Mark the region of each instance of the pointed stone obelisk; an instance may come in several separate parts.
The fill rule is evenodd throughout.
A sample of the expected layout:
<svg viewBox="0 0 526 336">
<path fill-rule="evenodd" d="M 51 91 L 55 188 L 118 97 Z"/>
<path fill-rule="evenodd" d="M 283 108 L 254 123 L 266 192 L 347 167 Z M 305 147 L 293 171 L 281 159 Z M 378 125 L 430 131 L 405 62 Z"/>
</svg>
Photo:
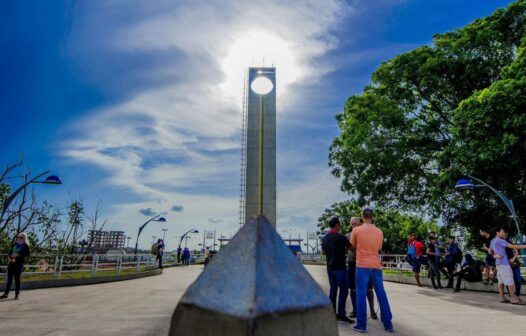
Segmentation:
<svg viewBox="0 0 526 336">
<path fill-rule="evenodd" d="M 227 246 L 223 248 L 193 284 L 189 287 L 173 313 L 169 335 L 224 336 L 252 335 L 293 336 L 337 336 L 337 327 L 334 311 L 328 297 L 317 284 L 285 244 L 274 228 L 264 216 L 254 218 L 240 229 Z"/>
</svg>

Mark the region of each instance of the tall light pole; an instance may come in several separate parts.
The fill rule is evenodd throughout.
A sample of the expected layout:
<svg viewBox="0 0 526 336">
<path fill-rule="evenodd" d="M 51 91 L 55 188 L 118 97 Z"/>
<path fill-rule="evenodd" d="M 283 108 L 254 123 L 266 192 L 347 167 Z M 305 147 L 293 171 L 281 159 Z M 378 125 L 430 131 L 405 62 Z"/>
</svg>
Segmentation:
<svg viewBox="0 0 526 336">
<path fill-rule="evenodd" d="M 132 237 L 130 236 L 128 236 L 127 239 L 127 248 L 129 248 L 129 244 Z"/>
<path fill-rule="evenodd" d="M 149 219 L 149 220 L 139 227 L 136 243 L 135 247 L 134 254 L 137 255 L 138 245 L 138 241 L 141 233 L 146 226 L 148 224 L 153 221 L 162 222 L 166 222 L 166 220 L 164 217 L 160 217 L 160 215 L 157 215 L 153 217 Z"/>
<path fill-rule="evenodd" d="M 467 190 L 472 190 L 476 188 L 487 188 L 489 189 L 499 196 L 499 198 L 503 201 L 510 212 L 515 223 L 520 244 L 523 245 L 524 243 L 518 220 L 514 206 L 512 200 L 505 196 L 503 193 L 482 180 L 472 176 L 468 176 L 470 179 L 462 179 L 458 181 L 455 186 L 455 189 L 460 191 Z M 523 255 L 526 255 L 525 251 L 523 248 L 521 251 Z M 477 182 L 478 184 L 474 184 L 473 180 Z"/>
<path fill-rule="evenodd" d="M 61 179 L 55 175 L 49 175 L 46 179 L 42 181 L 38 181 L 38 179 L 45 175 L 49 174 L 49 171 L 45 171 L 26 182 L 17 189 L 8 197 L 6 199 L 3 205 L 1 214 L 0 215 L 0 223 L 1 223 L 8 208 L 12 201 L 16 198 L 19 193 L 23 190 L 30 184 L 52 184 L 57 185 L 62 183 Z"/>
</svg>

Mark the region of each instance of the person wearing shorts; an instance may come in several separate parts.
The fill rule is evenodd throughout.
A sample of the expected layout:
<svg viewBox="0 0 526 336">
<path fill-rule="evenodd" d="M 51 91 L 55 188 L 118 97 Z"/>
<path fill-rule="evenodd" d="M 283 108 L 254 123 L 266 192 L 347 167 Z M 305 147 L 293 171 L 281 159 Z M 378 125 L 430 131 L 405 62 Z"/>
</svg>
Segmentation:
<svg viewBox="0 0 526 336">
<path fill-rule="evenodd" d="M 483 252 L 486 254 L 485 258 L 484 277 L 483 275 L 484 282 L 491 285 L 494 281 L 496 269 L 495 259 L 491 253 L 489 254 L 490 244 L 493 238 L 489 232 L 489 229 L 484 228 L 479 230 L 479 233 L 482 238 L 483 243 L 482 248 Z"/>
<path fill-rule="evenodd" d="M 499 227 L 496 232 L 496 236 L 491 240 L 489 252 L 493 254 L 496 260 L 497 276 L 499 287 L 500 302 L 502 303 L 523 304 L 518 299 L 515 292 L 515 284 L 513 272 L 506 252 L 506 248 L 517 250 L 522 248 L 526 248 L 526 245 L 515 245 L 511 244 L 505 240 L 507 235 L 507 233 L 503 227 Z M 504 291 L 506 285 L 507 286 L 510 294 L 511 300 L 506 299 Z"/>
<path fill-rule="evenodd" d="M 423 286 L 420 281 L 420 272 L 422 264 L 425 264 L 424 256 L 425 250 L 424 245 L 419 238 L 415 233 L 411 233 L 409 241 L 414 247 L 416 255 L 412 262 L 412 269 L 418 286 L 421 287 Z"/>
</svg>

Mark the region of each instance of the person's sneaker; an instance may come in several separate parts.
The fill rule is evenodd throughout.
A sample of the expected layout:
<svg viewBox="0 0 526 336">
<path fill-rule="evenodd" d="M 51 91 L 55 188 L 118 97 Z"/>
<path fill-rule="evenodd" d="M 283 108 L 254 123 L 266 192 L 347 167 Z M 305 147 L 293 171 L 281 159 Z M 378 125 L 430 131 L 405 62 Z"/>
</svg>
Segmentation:
<svg viewBox="0 0 526 336">
<path fill-rule="evenodd" d="M 14 300 L 18 300 L 19 299 L 19 295 L 15 295 L 15 296 Z"/>
<path fill-rule="evenodd" d="M 377 320 L 378 318 L 377 314 L 373 312 L 370 317 L 372 318 L 370 319 Z"/>
<path fill-rule="evenodd" d="M 357 325 L 353 325 L 352 329 L 358 332 L 362 333 L 366 333 L 366 330 L 364 329 L 359 328 Z"/>
<path fill-rule="evenodd" d="M 460 292 L 460 289 L 454 289 L 453 293 L 454 292 Z"/>
<path fill-rule="evenodd" d="M 356 318 L 356 311 L 355 313 L 354 311 L 350 313 L 349 318 Z"/>
<path fill-rule="evenodd" d="M 8 297 L 8 295 L 6 294 L 2 294 L 4 295 L 0 296 L 0 299 L 7 299 Z"/>
<path fill-rule="evenodd" d="M 344 315 L 342 316 L 338 315 L 337 318 L 338 321 L 350 323 L 354 323 L 355 321 L 351 319 Z"/>
<path fill-rule="evenodd" d="M 392 327 L 388 328 L 383 329 L 387 332 L 391 332 L 390 333 L 394 332 L 394 328 Z"/>
</svg>

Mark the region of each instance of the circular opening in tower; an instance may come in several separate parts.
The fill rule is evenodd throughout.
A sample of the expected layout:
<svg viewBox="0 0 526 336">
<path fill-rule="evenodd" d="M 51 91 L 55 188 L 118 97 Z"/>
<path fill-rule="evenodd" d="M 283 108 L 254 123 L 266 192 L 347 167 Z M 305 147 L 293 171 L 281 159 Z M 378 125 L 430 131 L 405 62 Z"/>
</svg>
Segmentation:
<svg viewBox="0 0 526 336">
<path fill-rule="evenodd" d="M 251 86 L 252 91 L 260 95 L 265 95 L 272 91 L 274 87 L 274 86 L 271 80 L 266 77 L 262 76 L 260 76 L 255 79 L 252 82 L 250 88 Z"/>
</svg>

